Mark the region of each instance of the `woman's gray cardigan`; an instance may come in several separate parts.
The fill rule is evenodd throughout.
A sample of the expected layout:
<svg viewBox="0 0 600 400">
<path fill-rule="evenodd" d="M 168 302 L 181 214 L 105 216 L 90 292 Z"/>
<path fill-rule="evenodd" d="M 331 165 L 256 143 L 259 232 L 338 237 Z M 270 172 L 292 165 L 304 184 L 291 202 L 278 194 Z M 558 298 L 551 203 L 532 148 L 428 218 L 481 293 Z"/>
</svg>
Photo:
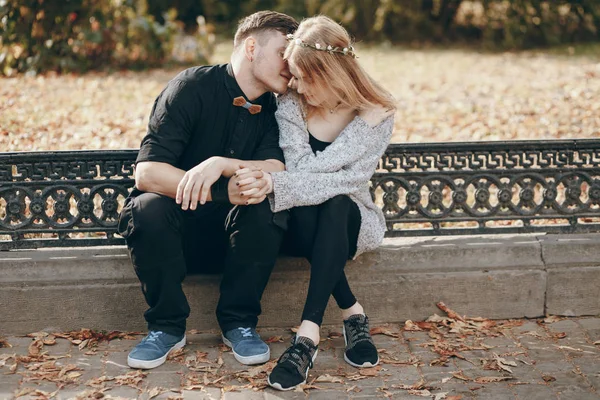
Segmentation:
<svg viewBox="0 0 600 400">
<path fill-rule="evenodd" d="M 273 193 L 269 198 L 272 211 L 276 212 L 299 206 L 318 205 L 338 195 L 347 195 L 358 205 L 361 215 L 361 224 L 355 257 L 364 252 L 377 248 L 383 240 L 385 229 L 385 220 L 381 209 L 374 204 L 369 191 L 369 182 L 392 136 L 394 121 L 394 117 L 390 116 L 373 128 L 358 116 L 346 126 L 337 138 L 324 151 L 314 154 L 309 143 L 309 134 L 300 99 L 294 91 L 289 90 L 286 94 L 279 96 L 277 100 L 277 110 L 275 114 L 280 129 L 280 146 L 284 153 L 286 164 L 286 171 L 272 173 L 274 188 Z"/>
</svg>

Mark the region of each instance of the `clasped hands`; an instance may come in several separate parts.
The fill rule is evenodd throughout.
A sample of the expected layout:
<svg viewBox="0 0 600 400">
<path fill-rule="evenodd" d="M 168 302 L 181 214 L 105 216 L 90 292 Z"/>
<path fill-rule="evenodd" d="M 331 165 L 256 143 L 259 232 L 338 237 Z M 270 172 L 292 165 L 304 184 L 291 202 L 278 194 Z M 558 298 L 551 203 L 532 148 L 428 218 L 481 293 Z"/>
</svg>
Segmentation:
<svg viewBox="0 0 600 400">
<path fill-rule="evenodd" d="M 271 174 L 258 168 L 250 166 L 246 167 L 241 166 L 230 180 L 228 188 L 229 197 L 231 204 L 244 205 L 258 204 L 265 200 L 266 196 L 273 192 L 273 183 Z"/>
<path fill-rule="evenodd" d="M 254 166 L 249 162 L 240 162 L 235 172 L 227 171 L 232 167 L 227 167 L 220 158 L 214 157 L 203 162 L 186 172 L 178 185 L 175 199 L 177 204 L 180 204 L 183 210 L 195 210 L 198 204 L 204 205 L 208 199 L 211 187 L 222 175 L 230 178 L 228 186 L 228 193 L 230 202 L 235 205 L 248 205 L 261 203 L 273 189 L 272 178 L 270 174 Z"/>
</svg>

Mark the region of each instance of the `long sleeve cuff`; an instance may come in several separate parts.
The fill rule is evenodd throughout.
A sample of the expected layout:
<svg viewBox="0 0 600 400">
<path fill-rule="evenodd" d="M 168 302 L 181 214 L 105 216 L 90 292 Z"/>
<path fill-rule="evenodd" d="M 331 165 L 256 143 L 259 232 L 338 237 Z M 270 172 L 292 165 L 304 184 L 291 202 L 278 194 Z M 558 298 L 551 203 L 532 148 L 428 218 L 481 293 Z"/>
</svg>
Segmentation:
<svg viewBox="0 0 600 400">
<path fill-rule="evenodd" d="M 228 185 L 230 178 L 228 178 L 221 176 L 211 187 L 212 202 L 230 203 L 228 191 Z"/>
</svg>

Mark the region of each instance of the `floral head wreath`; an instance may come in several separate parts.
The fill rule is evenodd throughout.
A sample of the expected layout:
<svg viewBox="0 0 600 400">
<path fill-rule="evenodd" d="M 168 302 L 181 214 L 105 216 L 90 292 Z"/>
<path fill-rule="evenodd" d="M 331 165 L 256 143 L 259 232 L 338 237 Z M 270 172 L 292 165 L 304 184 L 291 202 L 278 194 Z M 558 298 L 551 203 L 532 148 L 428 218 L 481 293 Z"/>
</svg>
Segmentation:
<svg viewBox="0 0 600 400">
<path fill-rule="evenodd" d="M 287 41 L 293 41 L 297 45 L 311 48 L 315 50 L 321 51 L 325 51 L 331 54 L 336 53 L 344 55 L 349 55 L 355 58 L 359 58 L 356 54 L 352 45 L 348 45 L 348 47 L 340 48 L 342 47 L 334 47 L 330 45 L 323 45 L 317 42 L 314 44 L 307 43 L 302 40 L 298 38 L 294 38 L 293 34 L 287 34 Z"/>
</svg>

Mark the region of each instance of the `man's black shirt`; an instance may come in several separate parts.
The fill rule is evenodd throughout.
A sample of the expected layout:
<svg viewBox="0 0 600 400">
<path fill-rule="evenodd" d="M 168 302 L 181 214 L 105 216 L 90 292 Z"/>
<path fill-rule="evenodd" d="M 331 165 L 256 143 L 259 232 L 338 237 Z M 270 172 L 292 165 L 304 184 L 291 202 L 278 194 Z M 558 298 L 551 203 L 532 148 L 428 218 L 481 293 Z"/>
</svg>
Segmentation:
<svg viewBox="0 0 600 400">
<path fill-rule="evenodd" d="M 279 132 L 274 115 L 276 104 L 274 95 L 268 92 L 251 102 L 262 106 L 261 112 L 253 115 L 245 108 L 233 105 L 233 98 L 245 95 L 234 78 L 232 68 L 228 63 L 223 65 L 194 67 L 183 71 L 170 81 L 155 101 L 149 121 L 147 134 L 142 141 L 136 164 L 143 161 L 165 162 L 186 171 L 194 167 L 212 156 L 219 156 L 244 160 L 261 160 L 274 159 L 284 162 L 283 154 L 278 144 Z M 227 179 L 222 178 L 213 185 L 211 192 L 213 201 L 228 201 L 227 190 Z"/>
</svg>

